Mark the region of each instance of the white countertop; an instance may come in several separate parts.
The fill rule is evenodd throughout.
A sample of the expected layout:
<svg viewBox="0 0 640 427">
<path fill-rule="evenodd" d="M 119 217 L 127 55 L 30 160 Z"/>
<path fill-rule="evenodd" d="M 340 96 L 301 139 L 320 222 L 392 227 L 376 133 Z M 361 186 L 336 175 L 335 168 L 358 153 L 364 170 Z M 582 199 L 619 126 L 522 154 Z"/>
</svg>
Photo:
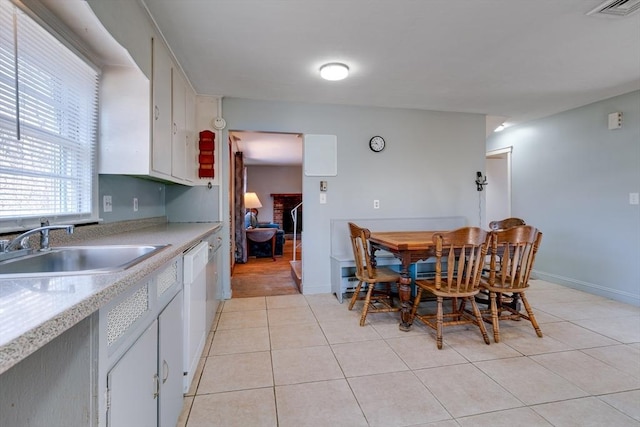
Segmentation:
<svg viewBox="0 0 640 427">
<path fill-rule="evenodd" d="M 141 244 L 157 245 L 166 244 L 170 245 L 151 257 L 128 269 L 121 272 L 66 276 L 47 278 L 38 277 L 14 279 L 0 279 L 0 374 L 4 372 L 109 302 L 117 295 L 134 285 L 168 261 L 179 255 L 210 233 L 221 227 L 221 223 L 167 223 L 119 234 L 114 234 L 73 243 L 77 245 L 116 244 L 120 245 Z"/>
</svg>

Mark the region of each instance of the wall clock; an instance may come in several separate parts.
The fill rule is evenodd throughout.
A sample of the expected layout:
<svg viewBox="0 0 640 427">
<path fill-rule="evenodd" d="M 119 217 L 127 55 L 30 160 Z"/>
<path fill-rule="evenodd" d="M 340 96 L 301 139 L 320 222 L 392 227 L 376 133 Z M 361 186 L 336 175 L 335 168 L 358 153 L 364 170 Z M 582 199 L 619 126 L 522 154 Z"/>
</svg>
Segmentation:
<svg viewBox="0 0 640 427">
<path fill-rule="evenodd" d="M 383 137 L 379 136 L 375 136 L 370 139 L 369 144 L 370 149 L 374 152 L 381 152 L 385 147 L 385 141 Z"/>
<path fill-rule="evenodd" d="M 217 130 L 221 130 L 225 128 L 226 124 L 226 122 L 224 118 L 220 117 L 217 117 L 213 119 L 212 123 L 213 127 Z"/>
</svg>

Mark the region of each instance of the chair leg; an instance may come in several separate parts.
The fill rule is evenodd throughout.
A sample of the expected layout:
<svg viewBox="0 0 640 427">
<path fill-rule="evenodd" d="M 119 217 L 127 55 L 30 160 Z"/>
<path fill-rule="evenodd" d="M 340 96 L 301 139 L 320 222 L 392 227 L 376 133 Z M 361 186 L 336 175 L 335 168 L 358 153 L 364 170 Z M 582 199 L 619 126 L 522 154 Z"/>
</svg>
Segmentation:
<svg viewBox="0 0 640 427">
<path fill-rule="evenodd" d="M 422 293 L 422 289 L 423 288 L 417 287 L 416 297 L 415 297 L 412 308 L 410 314 L 411 323 L 413 323 L 421 298 Z"/>
<path fill-rule="evenodd" d="M 474 298 L 472 297 L 470 298 L 473 309 L 474 314 L 476 318 L 476 322 L 480 329 L 484 340 L 487 345 L 489 345 L 490 341 L 485 327 L 482 318 L 480 311 Z"/>
<path fill-rule="evenodd" d="M 494 340 L 496 343 L 500 342 L 498 307 L 497 300 L 498 296 L 496 292 L 490 292 L 490 303 L 491 317 L 493 330 Z"/>
<path fill-rule="evenodd" d="M 523 302 L 528 315 L 530 321 L 535 330 L 538 337 L 542 337 L 543 335 L 532 310 L 529 304 L 524 292 L 521 293 L 521 298 Z"/>
<path fill-rule="evenodd" d="M 375 285 L 369 282 L 368 286 L 367 291 L 364 302 L 364 305 L 362 309 L 360 321 L 360 326 L 364 326 L 370 303 L 372 293 L 375 287 Z"/>
<path fill-rule="evenodd" d="M 361 281 L 359 281 L 359 282 L 355 289 L 350 301 L 348 308 L 348 310 L 352 310 L 353 307 L 358 298 L 360 292 L 362 287 L 363 282 Z"/>
<path fill-rule="evenodd" d="M 437 295 L 437 301 L 436 324 L 436 340 L 438 349 L 442 349 L 443 345 L 442 333 L 443 325 L 443 306 L 442 308 L 443 301 L 443 297 Z"/>
</svg>

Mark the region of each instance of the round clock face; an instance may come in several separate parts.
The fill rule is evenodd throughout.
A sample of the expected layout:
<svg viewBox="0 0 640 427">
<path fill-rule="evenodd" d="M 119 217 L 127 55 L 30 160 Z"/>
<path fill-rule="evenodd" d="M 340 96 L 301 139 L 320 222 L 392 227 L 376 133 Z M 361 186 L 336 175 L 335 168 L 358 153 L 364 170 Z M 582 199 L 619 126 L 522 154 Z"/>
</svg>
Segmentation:
<svg viewBox="0 0 640 427">
<path fill-rule="evenodd" d="M 380 136 L 375 136 L 370 139 L 369 144 L 370 149 L 375 152 L 379 152 L 383 150 L 385 147 L 385 140 Z"/>
<path fill-rule="evenodd" d="M 226 125 L 226 121 L 221 117 L 216 117 L 213 121 L 213 127 L 218 130 L 224 129 Z"/>
</svg>

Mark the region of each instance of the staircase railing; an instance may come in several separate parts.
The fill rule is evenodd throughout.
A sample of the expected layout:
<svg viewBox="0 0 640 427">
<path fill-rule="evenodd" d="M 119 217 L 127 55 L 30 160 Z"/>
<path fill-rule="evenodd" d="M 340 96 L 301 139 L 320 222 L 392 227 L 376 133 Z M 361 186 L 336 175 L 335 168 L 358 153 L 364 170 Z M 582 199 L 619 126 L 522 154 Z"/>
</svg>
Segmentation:
<svg viewBox="0 0 640 427">
<path fill-rule="evenodd" d="M 291 215 L 293 222 L 293 261 L 296 261 L 296 256 L 298 247 L 302 244 L 301 239 L 299 243 L 297 237 L 297 232 L 298 228 L 297 226 L 298 216 L 298 209 L 302 206 L 302 201 L 291 210 Z"/>
</svg>

